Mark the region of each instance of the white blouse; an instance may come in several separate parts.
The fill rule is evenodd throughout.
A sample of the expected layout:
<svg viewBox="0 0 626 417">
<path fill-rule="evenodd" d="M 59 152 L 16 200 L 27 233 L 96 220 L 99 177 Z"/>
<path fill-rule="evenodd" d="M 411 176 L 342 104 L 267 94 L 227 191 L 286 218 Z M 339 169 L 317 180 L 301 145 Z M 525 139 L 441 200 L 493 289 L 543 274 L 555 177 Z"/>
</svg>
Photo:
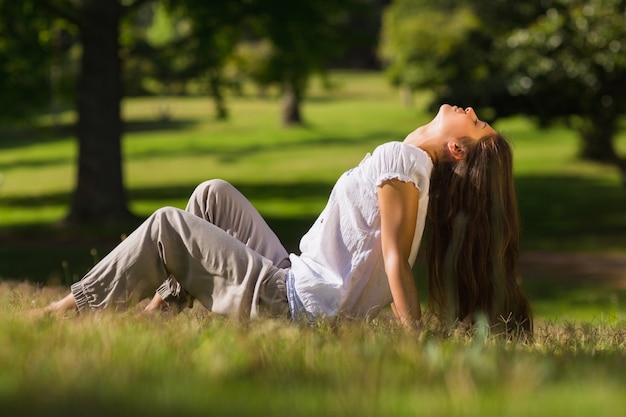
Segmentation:
<svg viewBox="0 0 626 417">
<path fill-rule="evenodd" d="M 290 254 L 292 266 L 287 278 L 288 296 L 294 320 L 303 315 L 309 318 L 321 316 L 375 317 L 383 307 L 393 302 L 384 267 L 381 244 L 381 220 L 376 189 L 386 180 L 393 179 L 413 183 L 419 191 L 418 213 L 409 262 L 412 267 L 416 258 L 423 232 L 427 210 L 430 176 L 433 164 L 427 153 L 417 147 L 401 142 L 389 142 L 376 148 L 372 155 L 368 154 L 358 166 L 344 173 L 335 184 L 326 206 L 316 221 L 300 242 L 300 255 Z"/>
</svg>

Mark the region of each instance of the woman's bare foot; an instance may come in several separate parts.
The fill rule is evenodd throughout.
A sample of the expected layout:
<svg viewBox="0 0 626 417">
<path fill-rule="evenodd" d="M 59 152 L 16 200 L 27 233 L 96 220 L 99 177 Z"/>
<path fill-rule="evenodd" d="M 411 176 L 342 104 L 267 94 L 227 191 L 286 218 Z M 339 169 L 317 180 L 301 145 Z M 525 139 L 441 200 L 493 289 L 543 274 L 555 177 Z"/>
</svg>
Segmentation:
<svg viewBox="0 0 626 417">
<path fill-rule="evenodd" d="M 44 307 L 27 310 L 23 315 L 30 318 L 39 318 L 47 316 L 56 316 L 61 317 L 65 315 L 68 311 L 78 309 L 73 295 L 70 292 L 67 296 Z"/>
</svg>

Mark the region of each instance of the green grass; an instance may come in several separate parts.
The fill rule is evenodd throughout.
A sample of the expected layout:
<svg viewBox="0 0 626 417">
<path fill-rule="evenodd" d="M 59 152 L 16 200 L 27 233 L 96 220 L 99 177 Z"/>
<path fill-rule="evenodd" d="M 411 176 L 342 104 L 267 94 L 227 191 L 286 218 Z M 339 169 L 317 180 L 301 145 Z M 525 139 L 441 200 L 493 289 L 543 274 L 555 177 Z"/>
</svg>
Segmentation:
<svg viewBox="0 0 626 417">
<path fill-rule="evenodd" d="M 76 146 L 66 126 L 74 118 L 71 112 L 60 115 L 64 125 L 55 130 L 44 116 L 41 128 L 0 129 L 0 401 L 3 415 L 225 415 L 362 416 L 621 416 L 625 407 L 626 286 L 620 277 L 582 275 L 570 268 L 528 269 L 522 277 L 537 317 L 536 340 L 528 345 L 499 341 L 482 335 L 448 334 L 429 325 L 420 335 L 404 334 L 389 321 L 388 312 L 372 323 L 297 325 L 271 320 L 237 323 L 207 315 L 199 306 L 176 317 L 137 318 L 133 310 L 60 319 L 26 320 L 15 313 L 58 297 L 134 225 L 116 228 L 60 229 L 53 224 L 65 214 L 74 182 Z M 279 101 L 248 96 L 229 98 L 231 121 L 213 121 L 211 102 L 201 97 L 160 97 L 127 99 L 123 105 L 128 128 L 124 141 L 125 175 L 133 212 L 144 217 L 162 205 L 182 206 L 198 181 L 220 177 L 238 186 L 262 212 L 290 250 L 296 250 L 298 239 L 321 209 L 336 177 L 385 140 L 399 140 L 431 116 L 423 107 L 429 95 L 419 94 L 414 108 L 402 108 L 400 97 L 376 74 L 334 73 L 335 90 L 325 91 L 316 86 L 303 109 L 307 126 L 288 130 L 279 126 Z M 524 252 L 622 254 L 626 253 L 626 193 L 614 168 L 577 160 L 576 133 L 561 127 L 538 131 L 526 118 L 510 118 L 496 124 L 511 140 L 515 149 L 516 177 L 522 219 Z M 626 136 L 621 134 L 617 145 L 626 154 Z M 168 122 L 158 118 L 165 108 L 171 117 Z M 21 283 L 26 279 L 48 285 Z"/>
<path fill-rule="evenodd" d="M 385 315 L 370 323 L 296 325 L 278 320 L 260 320 L 238 323 L 209 315 L 197 306 L 178 315 L 149 318 L 135 316 L 135 311 L 92 314 L 64 319 L 29 320 L 13 315 L 14 311 L 57 295 L 52 288 L 41 289 L 0 283 L 0 326 L 0 363 L 4 369 L 0 377 L 0 405 L 6 415 L 53 416 L 88 412 L 91 416 L 122 415 L 176 415 L 411 416 L 620 416 L 626 406 L 624 356 L 626 329 L 623 321 L 572 324 L 545 323 L 537 329 L 533 343 L 523 344 L 493 339 L 480 330 L 472 337 L 459 333 L 448 334 L 431 326 L 418 335 L 403 333 Z"/>
</svg>

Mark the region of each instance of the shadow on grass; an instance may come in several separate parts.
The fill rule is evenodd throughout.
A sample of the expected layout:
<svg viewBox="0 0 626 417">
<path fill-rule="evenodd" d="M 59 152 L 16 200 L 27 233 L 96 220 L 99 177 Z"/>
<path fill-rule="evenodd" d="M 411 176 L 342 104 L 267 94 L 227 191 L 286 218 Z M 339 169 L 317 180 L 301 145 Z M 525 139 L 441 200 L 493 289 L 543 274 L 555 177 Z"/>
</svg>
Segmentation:
<svg viewBox="0 0 626 417">
<path fill-rule="evenodd" d="M 76 125 L 72 123 L 63 123 L 55 126 L 47 126 L 43 127 L 34 125 L 11 127 L 0 127 L 0 150 L 5 149 L 13 149 L 35 144 L 55 142 L 61 140 L 65 140 L 70 137 L 77 137 Z M 155 118 L 153 119 L 137 119 L 123 122 L 123 134 L 127 133 L 148 132 L 157 132 L 175 131 L 191 129 L 201 121 L 193 119 L 186 119 L 164 120 Z"/>
<path fill-rule="evenodd" d="M 313 140 L 304 140 L 289 142 L 281 141 L 271 144 L 266 143 L 232 144 L 212 141 L 209 136 L 206 140 L 175 149 L 164 148 L 160 149 L 156 148 L 132 154 L 132 159 L 136 161 L 158 157 L 208 156 L 213 157 L 223 163 L 234 163 L 253 155 L 275 151 L 288 152 L 304 152 L 312 148 L 329 148 L 333 146 L 349 145 L 355 142 L 355 138 L 347 137 L 338 137 L 321 136 Z M 49 128 L 43 129 L 29 129 L 12 134 L 0 131 L 0 150 L 24 147 L 34 144 L 49 143 L 61 140 L 66 140 L 75 133 L 65 125 L 56 129 Z M 146 131 L 160 131 L 188 129 L 190 125 L 196 124 L 195 120 L 179 120 L 166 122 L 138 121 L 129 122 L 124 133 Z M 76 157 L 68 155 L 68 157 L 39 159 L 23 159 L 9 163 L 0 164 L 0 169 L 27 168 L 35 168 L 73 163 Z M 398 131 L 386 130 L 371 133 L 357 138 L 360 144 L 371 143 L 371 151 L 382 142 L 399 138 Z M 143 139 L 134 138 L 134 140 L 150 140 L 150 136 Z M 303 127 L 314 130 L 315 126 Z"/>
<path fill-rule="evenodd" d="M 523 176 L 516 178 L 516 182 L 522 227 L 522 248 L 535 250 L 540 249 L 565 251 L 580 250 L 626 249 L 626 189 L 589 178 L 564 176 Z"/>
<path fill-rule="evenodd" d="M 333 184 L 328 182 L 320 181 L 289 183 L 284 182 L 278 183 L 266 183 L 260 184 L 254 183 L 232 182 L 232 184 L 250 200 L 277 199 L 283 199 L 293 201 L 300 199 L 326 199 L 330 192 Z M 129 200 L 142 201 L 148 201 L 153 200 L 158 201 L 187 199 L 198 184 L 197 183 L 166 186 L 137 188 L 128 189 Z M 24 196 L 0 197 L 0 206 L 19 208 L 39 207 L 49 205 L 68 205 L 71 200 L 71 193 L 66 192 L 62 193 L 52 193 L 35 196 Z M 40 223 L 34 226 L 40 227 Z M 31 228 L 27 224 L 25 228 Z"/>
<path fill-rule="evenodd" d="M 32 127 L 10 128 L 0 128 L 0 151 L 20 148 L 30 146 L 34 144 L 53 143 L 60 141 L 65 141 L 69 138 L 76 137 L 76 133 L 75 126 L 71 124 L 65 124 L 54 127 Z M 155 120 L 137 120 L 124 123 L 125 127 L 124 133 L 136 132 L 167 131 L 174 131 L 188 129 L 199 122 L 191 119 L 163 121 Z M 34 168 L 73 163 L 76 158 L 68 154 L 67 157 L 58 158 L 34 159 L 23 159 L 10 163 L 6 163 L 0 164 L 0 169 L 12 169 L 16 167 L 25 168 Z"/>
<path fill-rule="evenodd" d="M 398 139 L 400 136 L 397 131 L 389 130 L 383 130 L 360 136 L 358 139 L 348 136 L 339 136 L 317 135 L 316 139 L 296 140 L 291 141 L 285 140 L 278 140 L 272 143 L 262 142 L 233 143 L 226 141 L 217 142 L 207 135 L 206 141 L 199 141 L 184 147 L 180 147 L 176 149 L 160 148 L 154 148 L 132 154 L 132 159 L 136 161 L 148 159 L 172 157 L 199 156 L 205 155 L 214 158 L 223 163 L 234 163 L 251 156 L 278 151 L 282 153 L 304 155 L 311 149 L 327 149 L 332 152 L 332 146 L 349 146 L 358 141 L 359 145 L 369 144 L 371 152 L 380 144 L 386 141 Z M 315 126 L 301 128 L 305 130 L 315 130 Z M 150 136 L 143 139 L 134 138 L 133 140 L 150 140 Z"/>
<path fill-rule="evenodd" d="M 544 320 L 555 321 L 565 320 L 572 321 L 612 322 L 616 320 L 623 320 L 626 315 L 626 288 L 612 285 L 610 280 L 604 281 L 599 286 L 597 280 L 579 281 L 575 280 L 571 283 L 546 275 L 537 275 L 525 278 L 523 286 L 525 291 L 528 296 L 535 316 Z"/>
</svg>

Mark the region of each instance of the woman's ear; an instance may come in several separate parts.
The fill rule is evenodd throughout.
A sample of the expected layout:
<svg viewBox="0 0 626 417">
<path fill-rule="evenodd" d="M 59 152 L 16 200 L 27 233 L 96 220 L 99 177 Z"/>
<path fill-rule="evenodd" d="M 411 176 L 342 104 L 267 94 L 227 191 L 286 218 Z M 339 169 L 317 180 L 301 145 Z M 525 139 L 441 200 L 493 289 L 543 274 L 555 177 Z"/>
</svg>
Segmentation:
<svg viewBox="0 0 626 417">
<path fill-rule="evenodd" d="M 456 142 L 448 142 L 447 145 L 448 150 L 453 159 L 457 160 L 461 160 L 465 159 L 467 155 L 467 152 L 466 147 Z"/>
</svg>

